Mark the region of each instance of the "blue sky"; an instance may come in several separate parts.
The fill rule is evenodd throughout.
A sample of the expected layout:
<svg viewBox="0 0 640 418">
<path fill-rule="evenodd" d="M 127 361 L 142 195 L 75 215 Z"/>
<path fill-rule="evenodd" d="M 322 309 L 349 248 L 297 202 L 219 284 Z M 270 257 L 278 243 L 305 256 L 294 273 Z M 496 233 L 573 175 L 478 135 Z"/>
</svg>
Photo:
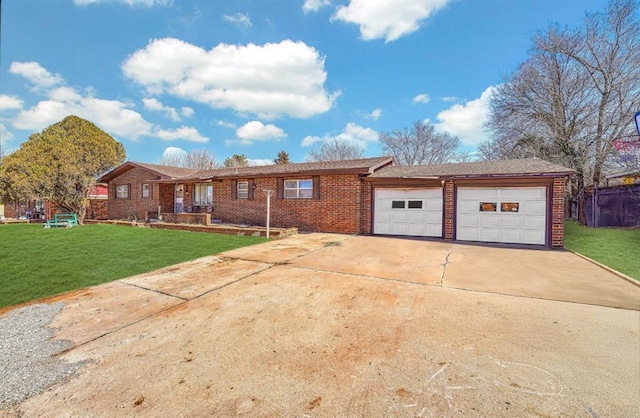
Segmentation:
<svg viewBox="0 0 640 418">
<path fill-rule="evenodd" d="M 606 0 L 6 0 L 1 1 L 0 78 L 0 137 L 3 151 L 15 150 L 33 133 L 74 114 L 92 121 L 125 145 L 128 160 L 157 163 L 164 153 L 204 149 L 213 152 L 219 162 L 234 153 L 245 154 L 255 164 L 271 161 L 282 148 L 294 162 L 303 162 L 309 150 L 321 141 L 336 137 L 364 146 L 366 156 L 381 155 L 377 133 L 410 126 L 415 120 L 426 120 L 462 139 L 461 151 L 473 152 L 489 135 L 482 129 L 491 90 L 526 57 L 534 32 L 545 29 L 551 21 L 577 28 L 586 12 L 603 10 Z"/>
</svg>

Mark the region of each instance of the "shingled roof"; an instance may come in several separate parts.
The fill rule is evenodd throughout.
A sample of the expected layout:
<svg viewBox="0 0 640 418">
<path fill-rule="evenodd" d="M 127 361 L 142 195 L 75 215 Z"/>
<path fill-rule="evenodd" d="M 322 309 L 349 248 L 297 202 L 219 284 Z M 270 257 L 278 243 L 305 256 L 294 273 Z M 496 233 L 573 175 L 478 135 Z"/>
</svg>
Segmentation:
<svg viewBox="0 0 640 418">
<path fill-rule="evenodd" d="M 392 157 L 377 157 L 373 158 L 368 158 L 352 160 L 332 161 L 297 163 L 273 165 L 230 168 L 222 168 L 210 170 L 202 170 L 197 172 L 174 178 L 179 181 L 198 180 L 228 178 L 239 178 L 259 176 L 262 177 L 297 174 L 303 174 L 307 175 L 316 174 L 370 174 L 383 167 L 392 163 Z"/>
<path fill-rule="evenodd" d="M 502 160 L 475 162 L 438 164 L 419 166 L 393 166 L 387 167 L 370 175 L 369 178 L 435 178 L 439 179 L 452 178 L 504 177 L 539 176 L 570 175 L 574 170 L 536 158 L 529 158 L 527 159 Z"/>
<path fill-rule="evenodd" d="M 158 176 L 158 179 L 169 179 L 184 176 L 193 175 L 198 172 L 196 170 L 178 167 L 127 161 L 118 167 L 102 176 L 102 177 L 97 180 L 100 182 L 107 182 L 116 177 L 133 168 L 138 167 L 143 168 L 154 173 Z"/>
</svg>

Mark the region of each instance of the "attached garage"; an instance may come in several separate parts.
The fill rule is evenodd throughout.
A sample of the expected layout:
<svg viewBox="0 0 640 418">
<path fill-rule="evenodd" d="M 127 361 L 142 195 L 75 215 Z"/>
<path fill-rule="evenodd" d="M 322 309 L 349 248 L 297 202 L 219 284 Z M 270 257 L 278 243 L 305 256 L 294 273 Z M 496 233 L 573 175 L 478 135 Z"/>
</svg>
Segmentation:
<svg viewBox="0 0 640 418">
<path fill-rule="evenodd" d="M 568 168 L 535 158 L 427 165 L 423 166 L 388 166 L 369 175 L 365 180 L 371 184 L 371 233 L 378 234 L 441 237 L 446 240 L 495 243 L 538 245 L 553 247 L 563 247 L 563 237 L 565 193 L 566 182 L 573 172 Z"/>
<path fill-rule="evenodd" d="M 410 188 L 406 189 L 394 188 L 381 188 L 375 190 L 374 234 L 433 237 L 442 237 L 443 192 L 441 188 Z"/>
<path fill-rule="evenodd" d="M 545 245 L 546 239 L 547 187 L 459 187 L 457 191 L 456 240 L 505 243 L 532 244 Z"/>
</svg>

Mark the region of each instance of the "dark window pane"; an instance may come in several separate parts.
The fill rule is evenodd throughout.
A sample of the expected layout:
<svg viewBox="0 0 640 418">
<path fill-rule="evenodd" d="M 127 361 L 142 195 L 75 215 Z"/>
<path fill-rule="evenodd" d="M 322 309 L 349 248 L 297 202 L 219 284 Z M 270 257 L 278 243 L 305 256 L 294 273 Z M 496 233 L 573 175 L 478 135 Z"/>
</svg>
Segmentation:
<svg viewBox="0 0 640 418">
<path fill-rule="evenodd" d="M 423 201 L 419 200 L 417 201 L 408 201 L 408 208 L 411 209 L 422 209 L 423 207 Z"/>
<path fill-rule="evenodd" d="M 501 212 L 518 212 L 519 210 L 519 203 L 515 202 L 502 202 L 501 205 Z"/>
<path fill-rule="evenodd" d="M 405 207 L 405 202 L 404 200 L 402 201 L 392 201 L 392 208 L 395 209 L 404 209 Z"/>
<path fill-rule="evenodd" d="M 480 202 L 480 208 L 479 208 L 481 212 L 496 212 L 497 210 L 497 202 Z"/>
</svg>

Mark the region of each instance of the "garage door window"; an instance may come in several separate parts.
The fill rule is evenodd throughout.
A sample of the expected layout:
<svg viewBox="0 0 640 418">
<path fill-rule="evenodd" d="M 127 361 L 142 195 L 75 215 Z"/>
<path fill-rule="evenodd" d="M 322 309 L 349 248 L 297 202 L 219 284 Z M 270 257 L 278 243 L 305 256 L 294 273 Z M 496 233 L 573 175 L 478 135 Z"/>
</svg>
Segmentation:
<svg viewBox="0 0 640 418">
<path fill-rule="evenodd" d="M 393 202 L 392 200 L 392 209 L 404 209 L 405 207 L 405 200 L 399 201 L 394 200 Z"/>
<path fill-rule="evenodd" d="M 496 212 L 497 210 L 497 202 L 480 202 L 480 204 L 479 208 L 480 212 Z"/>
<path fill-rule="evenodd" d="M 519 211 L 519 203 L 515 202 L 502 202 L 501 205 L 501 212 L 514 212 L 514 213 Z"/>
<path fill-rule="evenodd" d="M 419 200 L 412 200 L 408 201 L 408 208 L 411 209 L 422 209 L 423 207 L 423 201 Z"/>
</svg>

